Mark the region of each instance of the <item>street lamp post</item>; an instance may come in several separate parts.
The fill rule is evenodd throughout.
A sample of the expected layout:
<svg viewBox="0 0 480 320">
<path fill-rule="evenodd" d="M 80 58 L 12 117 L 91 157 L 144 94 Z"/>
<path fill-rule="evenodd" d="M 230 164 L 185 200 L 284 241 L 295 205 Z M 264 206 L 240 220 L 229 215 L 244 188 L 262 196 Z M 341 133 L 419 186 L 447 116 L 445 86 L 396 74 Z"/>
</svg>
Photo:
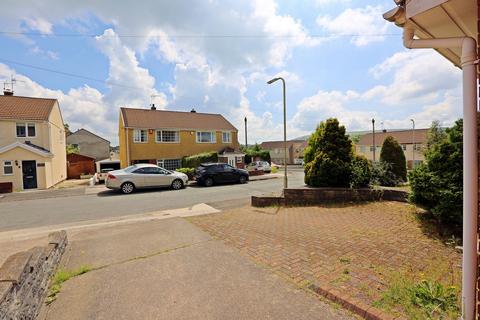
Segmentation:
<svg viewBox="0 0 480 320">
<path fill-rule="evenodd" d="M 286 85 L 285 81 L 282 77 L 278 77 L 272 79 L 267 82 L 267 84 L 271 84 L 279 80 L 281 80 L 283 84 L 283 102 L 284 130 L 284 188 L 285 190 L 288 186 L 287 171 L 287 150 L 286 129 Z"/>
<path fill-rule="evenodd" d="M 412 149 L 413 147 L 412 154 L 412 169 L 416 168 L 415 167 L 415 123 L 414 119 L 410 119 L 412 123 L 413 130 L 412 131 Z"/>
<path fill-rule="evenodd" d="M 373 161 L 374 163 L 376 159 L 375 154 L 376 150 L 375 139 L 375 119 L 372 118 L 372 132 L 373 136 L 372 134 L 373 144 Z"/>
<path fill-rule="evenodd" d="M 248 148 L 247 132 L 247 117 L 244 118 L 245 126 L 245 148 Z"/>
</svg>

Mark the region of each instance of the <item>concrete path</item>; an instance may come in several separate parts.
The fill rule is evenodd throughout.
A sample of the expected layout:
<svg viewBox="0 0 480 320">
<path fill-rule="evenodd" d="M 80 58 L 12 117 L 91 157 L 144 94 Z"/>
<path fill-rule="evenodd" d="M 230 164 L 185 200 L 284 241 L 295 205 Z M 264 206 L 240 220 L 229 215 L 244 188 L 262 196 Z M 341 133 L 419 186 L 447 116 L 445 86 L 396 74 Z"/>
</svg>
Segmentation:
<svg viewBox="0 0 480 320">
<path fill-rule="evenodd" d="M 244 258 L 234 249 L 211 237 L 182 218 L 167 219 L 106 227 L 101 229 L 78 231 L 70 236 L 70 247 L 63 259 L 66 269 L 74 269 L 88 264 L 94 270 L 65 282 L 55 302 L 42 310 L 39 319 L 240 319 L 352 319 L 352 316 L 321 301 L 315 296 L 296 287 L 292 284 Z"/>
</svg>

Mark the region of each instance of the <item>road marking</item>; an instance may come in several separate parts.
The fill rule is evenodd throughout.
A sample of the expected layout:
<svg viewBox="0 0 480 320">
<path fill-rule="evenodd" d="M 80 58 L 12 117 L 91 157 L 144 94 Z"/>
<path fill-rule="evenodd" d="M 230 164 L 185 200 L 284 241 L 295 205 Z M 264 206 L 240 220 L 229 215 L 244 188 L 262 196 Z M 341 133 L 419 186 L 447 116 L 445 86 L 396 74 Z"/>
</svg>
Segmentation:
<svg viewBox="0 0 480 320">
<path fill-rule="evenodd" d="M 167 219 L 178 217 L 184 217 L 210 214 L 220 212 L 220 211 L 204 203 L 200 203 L 187 208 L 171 209 L 126 216 L 103 219 L 81 221 L 79 222 L 32 228 L 0 232 L 0 243 L 5 242 L 24 240 L 41 237 L 55 231 L 64 230 L 72 232 L 94 228 L 98 228 L 122 224 L 125 224 L 137 222 Z"/>
</svg>

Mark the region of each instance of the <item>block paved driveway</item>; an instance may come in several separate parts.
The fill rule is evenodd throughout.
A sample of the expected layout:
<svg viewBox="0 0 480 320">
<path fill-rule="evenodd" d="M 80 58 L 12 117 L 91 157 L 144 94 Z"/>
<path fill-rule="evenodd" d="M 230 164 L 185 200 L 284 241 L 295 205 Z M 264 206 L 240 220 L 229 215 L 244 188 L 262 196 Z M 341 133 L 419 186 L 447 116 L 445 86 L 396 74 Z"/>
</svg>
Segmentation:
<svg viewBox="0 0 480 320">
<path fill-rule="evenodd" d="M 458 276 L 462 257 L 450 247 L 445 246 L 442 242 L 425 235 L 418 222 L 414 219 L 411 205 L 392 202 L 379 202 L 360 205 L 341 207 L 267 208 L 250 208 L 236 209 L 229 212 L 188 218 L 193 223 L 228 245 L 234 246 L 255 262 L 300 285 L 311 283 L 324 287 L 334 287 L 353 299 L 371 305 L 386 287 L 384 276 L 385 272 L 396 270 L 411 270 L 411 272 L 421 272 L 435 266 L 439 259 L 451 262 L 451 268 L 439 276 L 444 277 L 455 277 L 454 282 L 459 281 Z"/>
</svg>

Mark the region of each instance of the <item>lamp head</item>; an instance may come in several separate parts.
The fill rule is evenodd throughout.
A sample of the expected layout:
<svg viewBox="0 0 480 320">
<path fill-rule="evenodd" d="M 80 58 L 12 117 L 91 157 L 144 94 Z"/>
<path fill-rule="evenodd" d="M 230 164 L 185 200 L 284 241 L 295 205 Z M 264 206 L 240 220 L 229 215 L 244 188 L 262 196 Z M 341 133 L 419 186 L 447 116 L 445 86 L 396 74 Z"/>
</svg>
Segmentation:
<svg viewBox="0 0 480 320">
<path fill-rule="evenodd" d="M 267 84 L 271 84 L 281 79 L 277 77 L 278 78 L 274 78 L 268 81 Z"/>
</svg>

